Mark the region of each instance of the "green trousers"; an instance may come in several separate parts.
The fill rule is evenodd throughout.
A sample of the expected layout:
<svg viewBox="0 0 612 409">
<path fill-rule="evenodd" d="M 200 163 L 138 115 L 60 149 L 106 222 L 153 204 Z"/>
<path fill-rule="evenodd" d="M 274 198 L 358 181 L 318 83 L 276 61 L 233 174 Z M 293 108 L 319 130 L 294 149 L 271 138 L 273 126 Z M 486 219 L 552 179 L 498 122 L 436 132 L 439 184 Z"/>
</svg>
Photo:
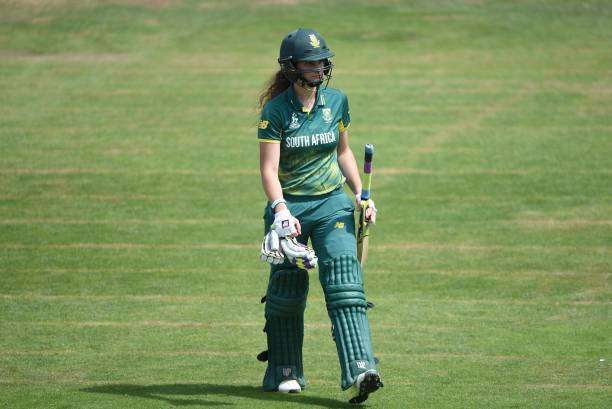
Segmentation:
<svg viewBox="0 0 612 409">
<path fill-rule="evenodd" d="M 352 385 L 359 374 L 375 367 L 370 336 L 370 330 L 366 312 L 366 301 L 363 288 L 362 272 L 356 256 L 356 246 L 354 212 L 355 205 L 341 187 L 331 192 L 320 196 L 285 196 L 289 210 L 301 223 L 302 233 L 297 240 L 306 244 L 310 238 L 319 261 L 319 279 L 325 295 L 328 314 L 331 321 L 341 369 L 341 388 L 346 389 Z M 286 262 L 271 267 L 265 307 L 266 330 L 268 345 L 268 364 L 263 382 L 264 390 L 276 390 L 283 380 L 294 379 L 304 388 L 306 383 L 303 372 L 302 351 L 304 328 L 303 318 L 308 290 L 308 272 Z M 264 213 L 265 231 L 273 223 L 274 215 L 268 203 Z"/>
</svg>

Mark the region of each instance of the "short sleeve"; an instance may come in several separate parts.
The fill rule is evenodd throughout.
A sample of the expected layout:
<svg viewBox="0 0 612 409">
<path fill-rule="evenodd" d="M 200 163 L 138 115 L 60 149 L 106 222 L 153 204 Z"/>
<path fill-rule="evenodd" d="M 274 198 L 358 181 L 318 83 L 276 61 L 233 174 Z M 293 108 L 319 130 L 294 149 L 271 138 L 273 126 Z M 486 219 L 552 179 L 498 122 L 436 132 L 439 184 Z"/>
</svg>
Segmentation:
<svg viewBox="0 0 612 409">
<path fill-rule="evenodd" d="M 350 111 L 349 107 L 348 98 L 346 95 L 343 95 L 343 99 L 341 111 L 342 115 L 342 117 L 339 124 L 339 130 L 340 132 L 344 132 L 349 126 L 351 121 L 350 116 Z"/>
<path fill-rule="evenodd" d="M 280 115 L 272 109 L 268 103 L 263 108 L 258 126 L 258 138 L 260 142 L 280 143 L 282 135 L 282 124 Z"/>
</svg>

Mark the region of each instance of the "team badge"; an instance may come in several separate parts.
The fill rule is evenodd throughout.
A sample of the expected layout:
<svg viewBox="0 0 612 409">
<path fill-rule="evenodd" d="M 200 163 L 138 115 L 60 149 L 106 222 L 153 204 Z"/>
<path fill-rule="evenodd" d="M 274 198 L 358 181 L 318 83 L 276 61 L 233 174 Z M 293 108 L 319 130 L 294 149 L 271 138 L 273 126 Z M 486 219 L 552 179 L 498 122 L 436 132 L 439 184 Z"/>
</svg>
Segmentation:
<svg viewBox="0 0 612 409">
<path fill-rule="evenodd" d="M 300 127 L 299 120 L 298 116 L 294 113 L 292 113 L 291 122 L 289 126 L 290 129 L 296 129 Z"/>
<path fill-rule="evenodd" d="M 332 116 L 331 109 L 329 108 L 323 108 L 322 111 L 322 117 L 324 121 L 324 122 L 329 123 L 332 121 Z"/>
<path fill-rule="evenodd" d="M 320 46 L 320 42 L 318 38 L 317 38 L 315 34 L 310 34 L 309 37 L 311 46 L 314 48 L 319 48 Z"/>
</svg>

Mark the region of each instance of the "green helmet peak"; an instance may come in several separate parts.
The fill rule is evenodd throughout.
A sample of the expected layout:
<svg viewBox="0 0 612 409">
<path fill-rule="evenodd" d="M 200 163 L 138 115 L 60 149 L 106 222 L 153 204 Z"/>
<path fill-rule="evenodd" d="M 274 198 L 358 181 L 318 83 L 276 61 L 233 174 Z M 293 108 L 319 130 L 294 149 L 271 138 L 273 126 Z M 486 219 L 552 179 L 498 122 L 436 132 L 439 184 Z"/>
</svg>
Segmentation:
<svg viewBox="0 0 612 409">
<path fill-rule="evenodd" d="M 328 47 L 324 39 L 319 33 L 314 30 L 306 28 L 299 28 L 287 34 L 282 41 L 280 49 L 280 55 L 278 59 L 281 69 L 286 78 L 292 83 L 299 82 L 303 85 L 307 85 L 313 87 L 321 85 L 325 76 L 328 82 L 331 77 L 331 72 L 333 65 L 329 59 L 335 55 Z M 305 79 L 303 75 L 306 71 L 299 70 L 295 64 L 302 61 L 323 61 L 322 75 L 319 81 L 309 81 Z"/>
</svg>

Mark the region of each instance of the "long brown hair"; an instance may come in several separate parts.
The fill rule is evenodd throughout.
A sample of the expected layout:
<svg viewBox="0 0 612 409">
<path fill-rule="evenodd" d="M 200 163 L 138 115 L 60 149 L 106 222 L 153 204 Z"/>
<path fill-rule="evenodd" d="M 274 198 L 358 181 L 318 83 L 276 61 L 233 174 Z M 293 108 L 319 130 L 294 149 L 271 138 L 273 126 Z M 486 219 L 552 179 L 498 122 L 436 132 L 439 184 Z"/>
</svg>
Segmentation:
<svg viewBox="0 0 612 409">
<path fill-rule="evenodd" d="M 288 88 L 291 84 L 289 80 L 284 75 L 280 69 L 266 84 L 264 90 L 260 93 L 259 98 L 259 109 L 261 110 L 266 103 L 277 96 Z"/>
</svg>

